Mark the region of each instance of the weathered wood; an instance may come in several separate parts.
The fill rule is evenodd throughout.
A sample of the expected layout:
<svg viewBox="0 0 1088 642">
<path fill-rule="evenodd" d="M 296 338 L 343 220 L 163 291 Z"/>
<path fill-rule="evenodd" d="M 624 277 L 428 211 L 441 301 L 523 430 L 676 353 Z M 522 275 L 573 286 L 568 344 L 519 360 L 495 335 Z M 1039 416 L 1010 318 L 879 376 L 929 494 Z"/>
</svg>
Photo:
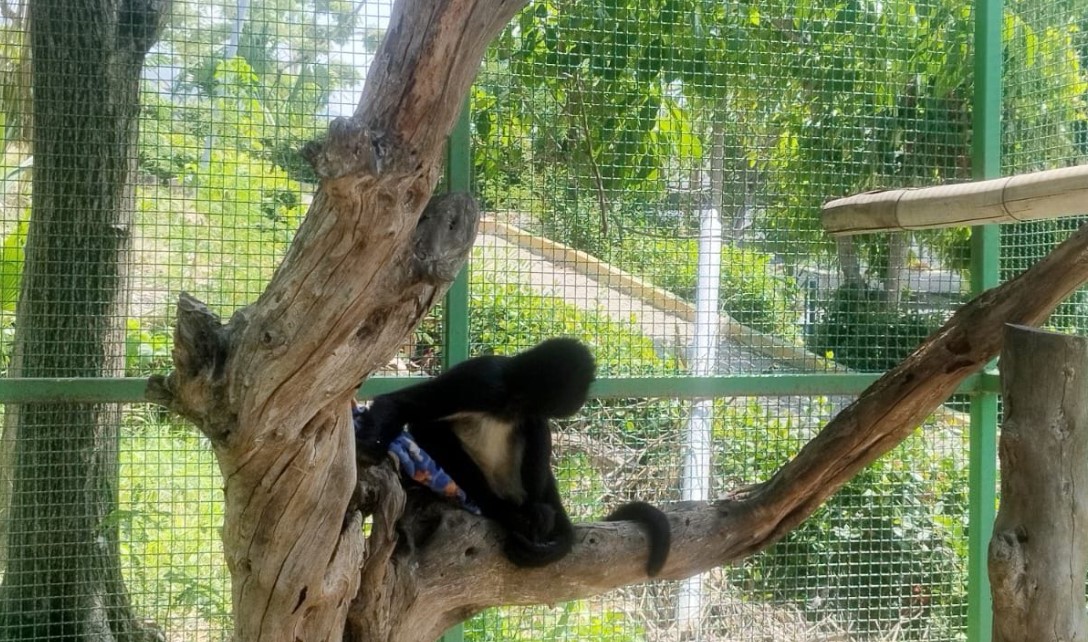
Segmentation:
<svg viewBox="0 0 1088 642">
<path fill-rule="evenodd" d="M 147 400 L 167 407 L 191 420 L 216 442 L 225 441 L 236 420 L 230 400 L 225 396 L 225 388 L 221 385 L 231 344 L 231 333 L 237 330 L 239 324 L 223 325 L 219 317 L 198 300 L 183 291 L 178 301 L 172 356 L 175 371 L 164 377 L 155 376 L 150 379 L 145 396 Z"/>
<path fill-rule="evenodd" d="M 303 150 L 322 180 L 309 211 L 284 259 L 257 302 L 235 313 L 225 327 L 191 300 L 181 300 L 175 343 L 175 372 L 151 382 L 148 397 L 194 420 L 211 439 L 225 482 L 224 552 L 232 577 L 235 640 L 286 642 L 341 639 L 349 606 L 357 594 L 365 552 L 360 513 L 351 499 L 357 485 L 349 401 L 361 381 L 390 359 L 403 339 L 444 291 L 471 248 L 479 215 L 469 199 L 434 215 L 449 224 L 442 232 L 421 217 L 440 173 L 446 141 L 488 44 L 527 0 L 402 0 L 396 3 L 384 40 L 376 54 L 356 114 L 333 122 L 327 137 Z"/>
<path fill-rule="evenodd" d="M 832 234 L 850 234 L 966 226 L 994 223 L 1027 221 L 1083 214 L 1088 210 L 1088 166 L 1077 166 L 982 181 L 923 188 L 910 188 L 869 192 L 830 201 L 823 206 L 821 218 L 826 231 Z"/>
<path fill-rule="evenodd" d="M 309 311 L 311 321 L 327 333 L 310 339 L 309 362 L 296 354 L 298 371 L 281 372 L 275 362 L 299 336 L 315 333 L 299 319 L 289 338 L 282 335 L 281 315 L 268 322 L 259 306 L 238 311 L 226 326 L 201 303 L 185 295 L 180 298 L 174 350 L 174 372 L 149 382 L 148 397 L 192 419 L 211 440 L 224 475 L 227 513 L 223 532 L 225 552 L 231 572 L 238 640 L 339 640 L 361 577 L 380 581 L 385 573 L 377 561 L 395 539 L 392 528 L 376 528 L 371 538 L 371 554 L 378 556 L 364 568 L 361 503 L 384 507 L 375 518 L 398 512 L 395 496 L 371 474 L 364 474 L 358 501 L 349 503 L 357 484 L 349 400 L 362 377 L 388 357 L 403 336 L 443 293 L 464 263 L 475 238 L 479 215 L 474 199 L 461 193 L 433 198 L 410 237 L 372 280 L 366 300 L 356 301 L 346 312 L 321 300 L 344 303 L 338 292 L 359 287 L 342 281 L 355 275 L 341 262 L 353 260 L 352 252 L 334 252 L 315 283 L 316 269 L 297 277 L 293 303 Z M 336 245 L 353 240 L 326 234 L 319 241 Z M 376 488 L 385 488 L 383 504 L 373 503 Z M 260 404 L 250 399 L 255 390 L 267 395 Z M 321 389 L 315 370 L 328 377 Z"/>
<path fill-rule="evenodd" d="M 1088 457 L 1088 339 L 1010 325 L 1000 363 L 1004 404 L 1004 420 L 1000 436 L 1001 500 L 989 549 L 989 572 L 994 611 L 993 642 L 1067 642 L 1088 640 L 1088 616 L 1085 612 L 1085 579 L 1088 568 Z"/>
</svg>

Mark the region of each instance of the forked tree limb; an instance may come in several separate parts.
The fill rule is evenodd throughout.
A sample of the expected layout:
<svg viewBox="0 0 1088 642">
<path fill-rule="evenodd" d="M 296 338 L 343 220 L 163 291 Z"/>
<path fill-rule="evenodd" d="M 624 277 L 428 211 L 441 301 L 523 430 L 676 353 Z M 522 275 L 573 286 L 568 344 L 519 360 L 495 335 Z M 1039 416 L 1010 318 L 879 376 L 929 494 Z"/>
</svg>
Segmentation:
<svg viewBox="0 0 1088 642">
<path fill-rule="evenodd" d="M 965 379 L 1000 353 L 1006 323 L 1037 326 L 1063 299 L 1088 280 L 1088 226 L 1084 226 L 1041 261 L 1016 278 L 969 301 L 903 362 L 880 378 L 829 423 L 767 482 L 710 504 L 675 505 L 668 510 L 674 531 L 672 550 L 662 578 L 684 578 L 749 556 L 771 545 L 797 526 L 859 471 L 908 437 Z M 408 609 L 399 619 L 419 627 L 397 640 L 428 639 L 464 617 L 493 605 L 551 603 L 594 595 L 616 587 L 644 580 L 646 542 L 637 526 L 613 523 L 578 526 L 575 550 L 562 561 L 538 570 L 515 569 L 501 555 L 500 536 L 489 522 L 452 509 L 423 547 L 393 562 L 414 567 L 421 594 L 404 604 Z"/>
</svg>

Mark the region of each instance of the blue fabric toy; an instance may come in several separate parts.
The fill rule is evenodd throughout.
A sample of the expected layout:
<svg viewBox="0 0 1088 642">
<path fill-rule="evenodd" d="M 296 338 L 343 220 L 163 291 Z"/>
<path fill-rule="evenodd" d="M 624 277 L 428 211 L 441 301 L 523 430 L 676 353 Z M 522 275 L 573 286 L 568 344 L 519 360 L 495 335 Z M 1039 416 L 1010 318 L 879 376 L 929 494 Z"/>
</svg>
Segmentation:
<svg viewBox="0 0 1088 642">
<path fill-rule="evenodd" d="M 435 493 L 455 502 L 470 512 L 477 515 L 481 514 L 480 510 L 466 495 L 453 479 L 425 452 L 418 446 L 407 431 L 403 431 L 389 446 L 389 453 L 399 465 L 401 475 L 428 488 Z M 353 401 L 352 412 L 356 431 L 358 431 L 361 416 L 366 410 Z"/>
</svg>

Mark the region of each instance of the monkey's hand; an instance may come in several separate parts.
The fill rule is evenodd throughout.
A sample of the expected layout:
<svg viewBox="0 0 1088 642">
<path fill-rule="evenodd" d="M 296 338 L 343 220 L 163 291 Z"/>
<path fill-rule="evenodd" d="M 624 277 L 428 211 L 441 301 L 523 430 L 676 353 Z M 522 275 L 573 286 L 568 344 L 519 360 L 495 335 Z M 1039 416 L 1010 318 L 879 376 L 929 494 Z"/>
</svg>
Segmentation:
<svg viewBox="0 0 1088 642">
<path fill-rule="evenodd" d="M 545 503 L 533 503 L 521 507 L 517 512 L 516 518 L 506 520 L 507 536 L 504 549 L 508 558 L 518 566 L 529 567 L 542 566 L 560 559 L 569 552 L 572 545 L 572 532 L 558 527 L 557 513 L 552 505 Z"/>
<path fill-rule="evenodd" d="M 521 507 L 507 525 L 510 536 L 517 540 L 519 546 L 530 549 L 548 545 L 554 540 L 553 533 L 555 526 L 555 509 L 547 503 L 539 502 L 527 504 Z"/>
<path fill-rule="evenodd" d="M 393 415 L 391 407 L 387 404 L 376 403 L 369 408 L 363 407 L 353 407 L 354 430 L 357 454 L 373 461 L 380 461 L 385 455 L 393 438 L 401 432 L 402 428 Z"/>
</svg>

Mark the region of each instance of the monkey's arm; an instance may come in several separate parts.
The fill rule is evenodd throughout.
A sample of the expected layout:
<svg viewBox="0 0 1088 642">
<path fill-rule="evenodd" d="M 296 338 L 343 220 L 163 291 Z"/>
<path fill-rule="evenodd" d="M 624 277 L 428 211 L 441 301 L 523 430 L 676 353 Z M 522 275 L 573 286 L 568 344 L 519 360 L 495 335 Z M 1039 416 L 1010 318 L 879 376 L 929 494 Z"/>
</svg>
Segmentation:
<svg viewBox="0 0 1088 642">
<path fill-rule="evenodd" d="M 525 503 L 552 503 L 549 494 L 549 488 L 554 486 L 554 477 L 551 467 L 552 450 L 551 429 L 549 422 L 541 417 L 522 418 L 517 428 L 523 442 L 522 466 L 520 477 L 526 496 Z"/>
<path fill-rule="evenodd" d="M 369 450 L 384 451 L 406 425 L 433 426 L 442 419 L 461 413 L 482 413 L 500 415 L 505 412 L 507 396 L 503 373 L 506 357 L 484 356 L 462 362 L 439 376 L 375 398 L 369 408 L 363 410 L 356 436 L 358 446 Z"/>
<path fill-rule="evenodd" d="M 384 450 L 406 425 L 430 425 L 460 413 L 481 413 L 505 420 L 518 421 L 528 416 L 549 417 L 568 416 L 578 411 L 584 403 L 596 370 L 590 351 L 576 340 L 554 337 L 514 356 L 480 356 L 458 364 L 437 377 L 376 398 L 362 419 L 356 440 L 361 448 Z"/>
</svg>

